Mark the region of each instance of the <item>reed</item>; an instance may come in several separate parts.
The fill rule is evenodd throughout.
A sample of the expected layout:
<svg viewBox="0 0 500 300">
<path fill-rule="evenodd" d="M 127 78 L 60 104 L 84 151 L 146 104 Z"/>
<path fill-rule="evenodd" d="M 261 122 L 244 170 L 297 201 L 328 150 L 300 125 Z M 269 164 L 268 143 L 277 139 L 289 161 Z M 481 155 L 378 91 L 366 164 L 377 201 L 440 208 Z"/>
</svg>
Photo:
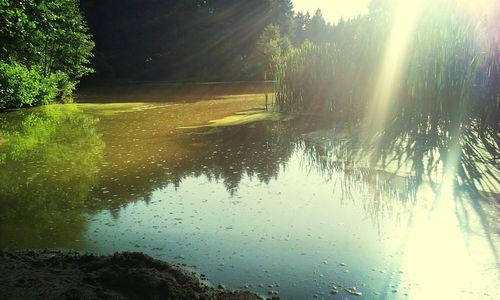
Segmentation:
<svg viewBox="0 0 500 300">
<path fill-rule="evenodd" d="M 411 161 L 413 169 L 419 177 L 432 174 L 437 167 L 453 171 L 458 180 L 483 188 L 498 189 L 500 175 L 498 170 L 500 142 L 499 126 L 500 106 L 500 50 L 498 44 L 490 33 L 488 20 L 466 13 L 457 6 L 428 7 L 416 24 L 416 29 L 409 42 L 409 47 L 398 78 L 392 88 L 396 93 L 387 114 L 384 127 L 374 133 L 377 142 L 362 136 L 353 137 L 353 142 L 366 144 L 360 149 L 369 149 L 375 162 L 396 161 L 401 164 Z M 337 28 L 336 40 L 329 44 L 317 45 L 307 42 L 290 53 L 279 71 L 276 105 L 282 112 L 308 114 L 323 118 L 334 123 L 346 123 L 353 127 L 366 128 L 367 111 L 374 92 L 391 28 L 392 18 L 391 13 L 377 13 L 350 21 Z"/>
</svg>

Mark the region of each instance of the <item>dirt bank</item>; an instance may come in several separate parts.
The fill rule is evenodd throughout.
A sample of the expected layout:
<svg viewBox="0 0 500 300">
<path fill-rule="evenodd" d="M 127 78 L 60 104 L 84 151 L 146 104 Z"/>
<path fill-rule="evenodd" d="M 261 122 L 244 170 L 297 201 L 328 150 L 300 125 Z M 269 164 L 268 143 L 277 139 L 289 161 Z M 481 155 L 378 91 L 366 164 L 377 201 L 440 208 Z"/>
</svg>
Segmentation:
<svg viewBox="0 0 500 300">
<path fill-rule="evenodd" d="M 212 288 L 203 283 L 196 273 L 187 270 L 181 267 L 157 260 L 140 253 L 119 253 L 109 256 L 98 256 L 90 254 L 82 254 L 74 252 L 48 251 L 33 251 L 11 252 L 0 251 L 0 299 L 170 299 L 259 300 L 264 298 L 246 291 L 230 291 Z"/>
</svg>

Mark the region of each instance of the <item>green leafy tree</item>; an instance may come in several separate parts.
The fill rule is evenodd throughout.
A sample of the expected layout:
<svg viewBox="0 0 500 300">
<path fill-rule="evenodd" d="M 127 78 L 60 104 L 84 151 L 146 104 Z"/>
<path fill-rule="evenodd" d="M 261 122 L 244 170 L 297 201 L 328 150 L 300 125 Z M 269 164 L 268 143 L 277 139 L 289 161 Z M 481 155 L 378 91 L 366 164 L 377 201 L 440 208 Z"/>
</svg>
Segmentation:
<svg viewBox="0 0 500 300">
<path fill-rule="evenodd" d="M 274 24 L 270 24 L 262 32 L 257 43 L 256 50 L 253 59 L 261 72 L 265 72 L 267 79 L 275 77 L 277 72 L 278 66 L 282 63 L 285 56 L 292 46 L 288 36 L 281 36 L 279 25 Z"/>
<path fill-rule="evenodd" d="M 44 73 L 47 74 L 58 71 L 62 71 L 69 76 L 70 80 L 76 80 L 93 71 L 89 66 L 89 59 L 92 55 L 91 52 L 94 46 L 91 36 L 89 35 L 87 26 L 78 7 L 77 1 L 73 0 L 59 0 L 47 2 L 45 14 L 41 21 L 42 31 L 40 48 L 42 49 L 40 57 L 44 67 Z"/>
<path fill-rule="evenodd" d="M 73 89 L 81 77 L 92 72 L 89 60 L 92 56 L 92 51 L 94 44 L 80 10 L 78 0 L 55 0 L 51 1 L 35 0 L 0 0 L 0 38 L 2 42 L 0 48 L 0 61 L 2 65 L 0 77 L 0 109 L 4 108 L 47 103 L 46 99 L 41 100 L 25 99 L 20 96 L 13 95 L 14 90 L 28 90 L 32 86 L 41 86 L 41 89 L 51 90 L 46 93 L 32 96 L 36 98 L 42 98 L 48 95 L 59 94 L 65 98 L 69 98 Z M 56 87 L 53 89 L 53 81 L 57 81 Z M 34 73 L 40 73 L 39 77 Z M 15 83 L 14 88 L 11 83 Z"/>
<path fill-rule="evenodd" d="M 37 6 L 34 1 L 22 1 L 0 0 L 0 39 L 2 42 L 0 45 L 0 60 L 7 62 L 16 62 L 24 64 L 29 63 L 36 55 L 35 39 L 38 25 L 33 12 L 37 11 Z"/>
</svg>

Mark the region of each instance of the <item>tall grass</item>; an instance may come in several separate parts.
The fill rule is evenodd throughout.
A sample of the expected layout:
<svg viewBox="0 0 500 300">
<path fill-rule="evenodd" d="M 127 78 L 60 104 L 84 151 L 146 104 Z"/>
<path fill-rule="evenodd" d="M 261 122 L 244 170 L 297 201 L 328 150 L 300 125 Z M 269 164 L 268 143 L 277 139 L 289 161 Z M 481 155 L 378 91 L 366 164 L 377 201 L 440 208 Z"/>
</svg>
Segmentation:
<svg viewBox="0 0 500 300">
<path fill-rule="evenodd" d="M 306 41 L 301 47 L 291 50 L 278 72 L 278 84 L 276 104 L 279 110 L 291 113 L 308 113 L 318 115 L 325 115 L 337 121 L 359 121 L 362 116 L 360 113 L 374 86 L 376 70 L 379 66 L 379 59 L 382 53 L 385 40 L 383 27 L 387 27 L 387 20 L 383 19 L 377 20 L 367 17 L 360 17 L 342 26 L 337 29 L 335 42 L 319 45 Z"/>
<path fill-rule="evenodd" d="M 498 190 L 499 179 L 500 139 L 499 123 L 500 109 L 500 50 L 491 33 L 490 20 L 469 14 L 449 2 L 439 2 L 438 6 L 430 6 L 425 9 L 410 40 L 409 49 L 401 69 L 401 74 L 392 88 L 397 92 L 387 114 L 384 127 L 373 134 L 378 137 L 377 143 L 368 143 L 367 136 L 358 136 L 358 141 L 374 152 L 374 161 L 385 162 L 396 160 L 401 164 L 410 160 L 419 178 L 424 175 L 430 176 L 438 166 L 453 171 L 457 178 L 474 186 Z M 318 45 L 307 43 L 290 53 L 280 71 L 276 105 L 278 109 L 285 112 L 310 114 L 323 117 L 334 122 L 346 122 L 351 126 L 366 127 L 367 113 L 384 56 L 387 42 L 386 37 L 390 35 L 392 17 L 390 13 L 380 12 L 353 20 L 337 28 L 337 39 L 330 44 Z"/>
</svg>

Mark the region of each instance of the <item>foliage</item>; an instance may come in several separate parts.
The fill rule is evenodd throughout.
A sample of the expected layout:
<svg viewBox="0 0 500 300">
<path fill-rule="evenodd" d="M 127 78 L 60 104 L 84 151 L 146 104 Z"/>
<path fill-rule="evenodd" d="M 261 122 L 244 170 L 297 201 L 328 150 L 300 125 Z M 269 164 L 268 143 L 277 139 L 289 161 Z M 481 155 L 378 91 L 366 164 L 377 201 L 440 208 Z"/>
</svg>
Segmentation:
<svg viewBox="0 0 500 300">
<path fill-rule="evenodd" d="M 62 92 L 62 96 L 66 99 L 71 98 L 71 93 L 79 79 L 93 70 L 89 66 L 89 61 L 94 44 L 82 16 L 76 0 L 61 0 L 47 1 L 31 0 L 25 1 L 3 0 L 0 3 L 0 39 L 2 43 L 0 50 L 0 62 L 2 62 L 2 96 L 0 109 L 30 105 L 45 104 L 51 101 Z M 30 92 L 29 85 L 34 85 Z M 6 78 L 12 74 L 13 78 Z"/>
<path fill-rule="evenodd" d="M 37 0 L 22 1 L 2 0 L 0 4 L 0 38 L 3 42 L 0 51 L 0 56 L 5 63 L 18 63 L 30 67 L 39 65 L 44 76 L 57 71 L 62 71 L 68 75 L 71 80 L 75 80 L 92 71 L 88 66 L 93 43 L 87 27 L 80 12 L 77 1 L 71 0 L 37 1 Z"/>
<path fill-rule="evenodd" d="M 337 38 L 334 43 L 316 43 L 306 40 L 301 47 L 292 50 L 281 66 L 278 76 L 279 80 L 277 98 L 278 109 L 287 112 L 304 112 L 325 114 L 340 121 L 358 122 L 362 116 L 360 108 L 365 104 L 372 90 L 385 39 L 384 28 L 389 22 L 385 19 L 375 20 L 367 16 L 340 23 L 335 27 L 335 34 Z"/>
<path fill-rule="evenodd" d="M 59 72 L 51 74 L 43 78 L 39 69 L 35 68 L 29 69 L 21 65 L 15 64 L 7 64 L 0 62 L 0 110 L 11 107 L 18 107 L 39 105 L 43 104 L 47 104 L 53 100 L 58 93 L 58 84 L 59 78 L 63 77 L 63 73 Z"/>
<path fill-rule="evenodd" d="M 119 7 L 114 0 L 82 0 L 81 4 L 97 44 L 93 63 L 97 71 L 95 79 L 184 80 L 201 80 L 205 81 L 249 79 L 261 79 L 264 69 L 268 67 L 256 59 L 259 48 L 258 43 L 266 28 L 272 24 L 279 26 L 282 43 L 299 46 L 306 40 L 317 42 L 333 40 L 333 27 L 325 21 L 319 10 L 314 16 L 293 13 L 292 0 L 255 0 L 251 1 L 229 0 L 186 0 L 182 1 L 132 0 L 121 0 Z M 0 57 L 3 62 L 20 64 L 30 68 L 38 65 L 44 77 L 55 71 L 61 71 L 68 75 L 69 83 L 77 83 L 79 78 L 90 73 L 89 62 L 94 44 L 88 33 L 89 29 L 80 12 L 77 0 L 55 0 L 51 1 L 31 0 L 22 1 L 10 0 L 0 0 Z"/>
<path fill-rule="evenodd" d="M 488 30 L 489 24 L 479 17 L 466 13 L 451 1 L 440 1 L 424 9 L 410 40 L 406 58 L 399 67 L 402 71 L 390 88 L 396 92 L 390 97 L 390 104 L 382 128 L 373 127 L 370 121 L 376 111 L 369 111 L 381 103 L 374 103 L 376 86 L 384 58 L 394 15 L 392 10 L 383 10 L 388 1 L 379 1 L 370 15 L 340 23 L 334 28 L 335 42 L 328 44 L 317 44 L 305 43 L 302 47 L 291 52 L 280 71 L 277 104 L 281 111 L 314 114 L 335 122 L 346 122 L 351 126 L 357 126 L 363 134 L 358 141 L 373 152 L 374 161 L 388 162 L 394 160 L 400 164 L 409 159 L 418 176 L 432 173 L 438 167 L 454 172 L 462 181 L 468 181 L 473 186 L 498 185 L 498 173 L 491 167 L 498 163 L 500 142 L 498 117 L 500 113 L 499 101 L 500 97 L 500 50 Z"/>
<path fill-rule="evenodd" d="M 289 38 L 286 36 L 282 36 L 279 25 L 269 24 L 261 34 L 257 43 L 256 49 L 251 58 L 251 63 L 256 71 L 254 72 L 266 73 L 265 79 L 272 79 L 276 76 L 279 64 L 281 65 L 286 54 L 292 47 Z"/>
<path fill-rule="evenodd" d="M 277 104 L 280 110 L 285 112 L 308 111 L 321 111 L 326 107 L 318 107 L 331 104 L 326 100 L 330 97 L 324 93 L 326 87 L 321 84 L 325 82 L 322 78 L 331 78 L 335 70 L 334 64 L 338 58 L 334 55 L 337 51 L 334 45 L 317 45 L 307 41 L 300 48 L 292 50 L 287 57 L 285 64 L 280 68 L 277 98 Z M 331 112 L 331 109 L 326 110 Z"/>
<path fill-rule="evenodd" d="M 315 40 L 316 34 L 312 31 L 319 30 L 327 32 L 316 38 L 331 39 L 331 26 L 325 22 L 321 14 L 314 18 L 321 27 L 309 27 L 311 17 L 307 15 L 294 15 L 292 0 L 254 0 L 250 1 L 232 0 L 185 0 L 181 1 L 167 0 L 163 1 L 151 0 L 122 0 L 118 8 L 115 0 L 82 0 L 82 5 L 96 41 L 95 80 L 116 79 L 155 80 L 222 81 L 262 79 L 263 65 L 255 58 L 260 50 L 257 45 L 264 31 L 272 24 L 280 27 L 280 37 L 289 39 L 292 45 L 299 46 L 306 39 Z"/>
<path fill-rule="evenodd" d="M 324 18 L 320 9 L 318 9 L 315 14 L 311 19 L 307 21 L 307 25 L 304 30 L 305 30 L 307 39 L 311 41 L 316 43 L 320 43 L 328 40 L 330 31 L 331 29 L 326 22 Z"/>
</svg>

